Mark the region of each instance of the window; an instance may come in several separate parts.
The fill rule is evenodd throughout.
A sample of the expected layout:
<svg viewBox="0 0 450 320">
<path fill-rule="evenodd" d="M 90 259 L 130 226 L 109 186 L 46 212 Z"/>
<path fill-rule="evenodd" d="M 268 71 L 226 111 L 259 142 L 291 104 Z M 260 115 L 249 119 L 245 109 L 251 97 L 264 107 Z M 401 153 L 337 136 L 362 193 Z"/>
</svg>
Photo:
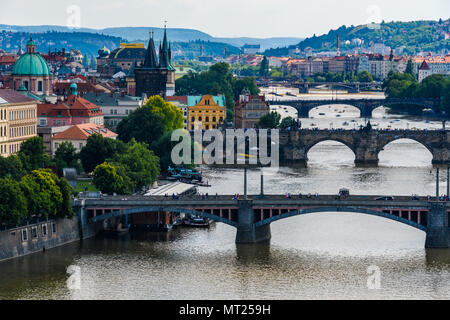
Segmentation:
<svg viewBox="0 0 450 320">
<path fill-rule="evenodd" d="M 26 241 L 28 240 L 27 229 L 22 229 L 22 241 Z"/>
<path fill-rule="evenodd" d="M 37 227 L 32 227 L 31 231 L 32 235 L 32 238 L 35 239 L 38 237 L 37 232 Z"/>
<path fill-rule="evenodd" d="M 39 92 L 42 91 L 43 87 L 42 85 L 42 81 L 38 81 L 38 90 Z"/>
<path fill-rule="evenodd" d="M 43 224 L 42 227 L 42 235 L 45 236 L 46 236 L 48 231 L 47 228 L 47 224 Z"/>
<path fill-rule="evenodd" d="M 52 223 L 52 233 L 55 234 L 56 234 L 56 223 Z"/>
</svg>

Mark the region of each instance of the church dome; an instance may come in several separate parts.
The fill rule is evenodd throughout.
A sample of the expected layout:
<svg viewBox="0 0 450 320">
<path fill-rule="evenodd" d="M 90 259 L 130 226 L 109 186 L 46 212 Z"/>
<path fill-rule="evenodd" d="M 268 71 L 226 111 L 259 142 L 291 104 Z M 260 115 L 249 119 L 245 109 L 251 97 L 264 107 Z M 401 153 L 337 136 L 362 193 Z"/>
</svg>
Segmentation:
<svg viewBox="0 0 450 320">
<path fill-rule="evenodd" d="M 98 50 L 99 57 L 103 58 L 109 55 L 110 54 L 110 50 L 105 47 L 102 48 Z"/>
<path fill-rule="evenodd" d="M 12 74 L 18 76 L 26 75 L 30 76 L 50 76 L 50 71 L 48 65 L 44 58 L 38 53 L 26 53 L 19 58 L 14 65 Z"/>
</svg>

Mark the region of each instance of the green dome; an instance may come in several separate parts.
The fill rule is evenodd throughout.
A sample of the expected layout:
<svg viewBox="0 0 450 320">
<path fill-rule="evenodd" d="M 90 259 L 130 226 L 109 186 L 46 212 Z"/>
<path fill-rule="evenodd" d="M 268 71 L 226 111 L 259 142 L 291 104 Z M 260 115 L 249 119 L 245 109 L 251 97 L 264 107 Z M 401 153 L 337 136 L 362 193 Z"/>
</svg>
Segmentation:
<svg viewBox="0 0 450 320">
<path fill-rule="evenodd" d="M 102 58 L 108 56 L 110 54 L 110 50 L 105 47 L 104 47 L 98 50 L 99 57 L 100 56 Z"/>
<path fill-rule="evenodd" d="M 22 75 L 43 76 L 50 76 L 50 71 L 48 65 L 44 58 L 38 53 L 26 53 L 19 58 L 16 62 L 14 66 L 12 74 L 20 76 Z"/>
</svg>

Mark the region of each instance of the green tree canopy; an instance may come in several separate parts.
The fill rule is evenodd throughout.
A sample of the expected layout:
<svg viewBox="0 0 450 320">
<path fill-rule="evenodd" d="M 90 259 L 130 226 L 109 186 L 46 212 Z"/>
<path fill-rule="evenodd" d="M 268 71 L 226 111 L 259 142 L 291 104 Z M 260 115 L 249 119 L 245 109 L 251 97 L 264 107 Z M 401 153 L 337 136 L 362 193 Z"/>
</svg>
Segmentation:
<svg viewBox="0 0 450 320">
<path fill-rule="evenodd" d="M 161 137 L 166 133 L 184 127 L 184 118 L 181 110 L 172 104 L 165 102 L 160 96 L 153 96 L 155 97 L 150 97 L 146 104 L 132 112 L 128 117 L 124 119 L 118 124 L 117 131 L 120 140 L 127 142 L 131 141 L 133 138 L 139 142 L 143 142 L 150 145 Z"/>
<path fill-rule="evenodd" d="M 125 153 L 117 154 L 113 157 L 112 161 L 115 166 L 118 163 L 123 165 L 127 175 L 134 183 L 134 187 L 139 189 L 143 187 L 151 185 L 157 178 L 160 172 L 159 163 L 159 158 L 154 155 L 153 151 L 150 151 L 145 143 L 139 143 L 133 138 L 127 145 L 127 149 Z"/>
<path fill-rule="evenodd" d="M 26 217 L 27 213 L 27 201 L 20 187 L 20 183 L 9 178 L 5 178 L 0 180 L 0 224 L 18 224 Z"/>
<path fill-rule="evenodd" d="M 30 172 L 30 171 L 45 167 L 49 164 L 50 158 L 46 152 L 45 147 L 43 143 L 43 139 L 37 136 L 29 139 L 25 141 L 21 144 L 21 148 L 18 155 L 22 162 L 22 164 L 26 171 Z"/>
<path fill-rule="evenodd" d="M 102 192 L 108 194 L 118 193 L 119 194 L 124 194 L 124 178 L 117 173 L 117 169 L 114 165 L 104 162 L 96 167 L 93 174 L 94 177 L 93 181 L 96 187 Z"/>
<path fill-rule="evenodd" d="M 20 159 L 17 155 L 10 155 L 9 157 L 5 157 L 5 158 L 0 156 L 0 178 L 10 177 L 14 180 L 19 181 L 26 173 L 25 169 L 23 167 L 22 163 Z"/>
<path fill-rule="evenodd" d="M 269 74 L 269 62 L 266 56 L 265 55 L 260 65 L 259 75 L 262 77 L 267 77 Z"/>
<path fill-rule="evenodd" d="M 278 128 L 280 124 L 281 116 L 278 112 L 274 111 L 273 111 L 260 118 L 259 122 L 257 123 L 256 127 L 262 129 L 274 129 Z"/>
<path fill-rule="evenodd" d="M 54 160 L 55 161 L 58 173 L 61 177 L 63 168 L 76 168 L 79 173 L 81 167 L 78 161 L 78 154 L 76 149 L 70 141 L 65 141 L 60 144 L 57 149 L 55 153 Z"/>
<path fill-rule="evenodd" d="M 286 129 L 294 126 L 294 119 L 291 117 L 287 117 L 283 119 L 282 120 L 279 126 L 282 129 Z"/>
<path fill-rule="evenodd" d="M 101 164 L 106 161 L 106 159 L 112 158 L 116 154 L 123 153 L 126 149 L 126 145 L 122 141 L 106 138 L 99 134 L 92 134 L 88 139 L 86 144 L 80 152 L 79 156 L 81 160 L 85 172 L 90 173 L 95 169 L 97 165 Z"/>
<path fill-rule="evenodd" d="M 52 173 L 50 169 L 39 169 L 33 171 L 22 178 L 21 183 L 20 181 L 21 188 L 27 200 L 28 214 L 30 217 L 35 216 L 48 218 L 49 217 L 57 217 L 61 215 L 60 211 L 63 206 L 63 199 L 64 201 L 63 192 L 70 192 L 67 189 L 62 192 L 58 185 L 59 181 L 58 177 Z M 71 191 L 68 196 L 70 197 Z"/>
</svg>

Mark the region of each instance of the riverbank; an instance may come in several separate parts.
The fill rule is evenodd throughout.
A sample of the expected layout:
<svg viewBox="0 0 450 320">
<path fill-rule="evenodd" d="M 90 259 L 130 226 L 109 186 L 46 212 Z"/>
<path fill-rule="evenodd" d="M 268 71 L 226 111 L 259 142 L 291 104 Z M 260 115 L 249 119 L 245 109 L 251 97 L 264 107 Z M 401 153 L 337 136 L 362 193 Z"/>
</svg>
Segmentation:
<svg viewBox="0 0 450 320">
<path fill-rule="evenodd" d="M 11 229 L 0 231 L 0 261 L 11 259 L 46 250 L 76 241 L 80 241 L 80 236 L 78 218 L 64 219 L 48 220 Z"/>
</svg>

